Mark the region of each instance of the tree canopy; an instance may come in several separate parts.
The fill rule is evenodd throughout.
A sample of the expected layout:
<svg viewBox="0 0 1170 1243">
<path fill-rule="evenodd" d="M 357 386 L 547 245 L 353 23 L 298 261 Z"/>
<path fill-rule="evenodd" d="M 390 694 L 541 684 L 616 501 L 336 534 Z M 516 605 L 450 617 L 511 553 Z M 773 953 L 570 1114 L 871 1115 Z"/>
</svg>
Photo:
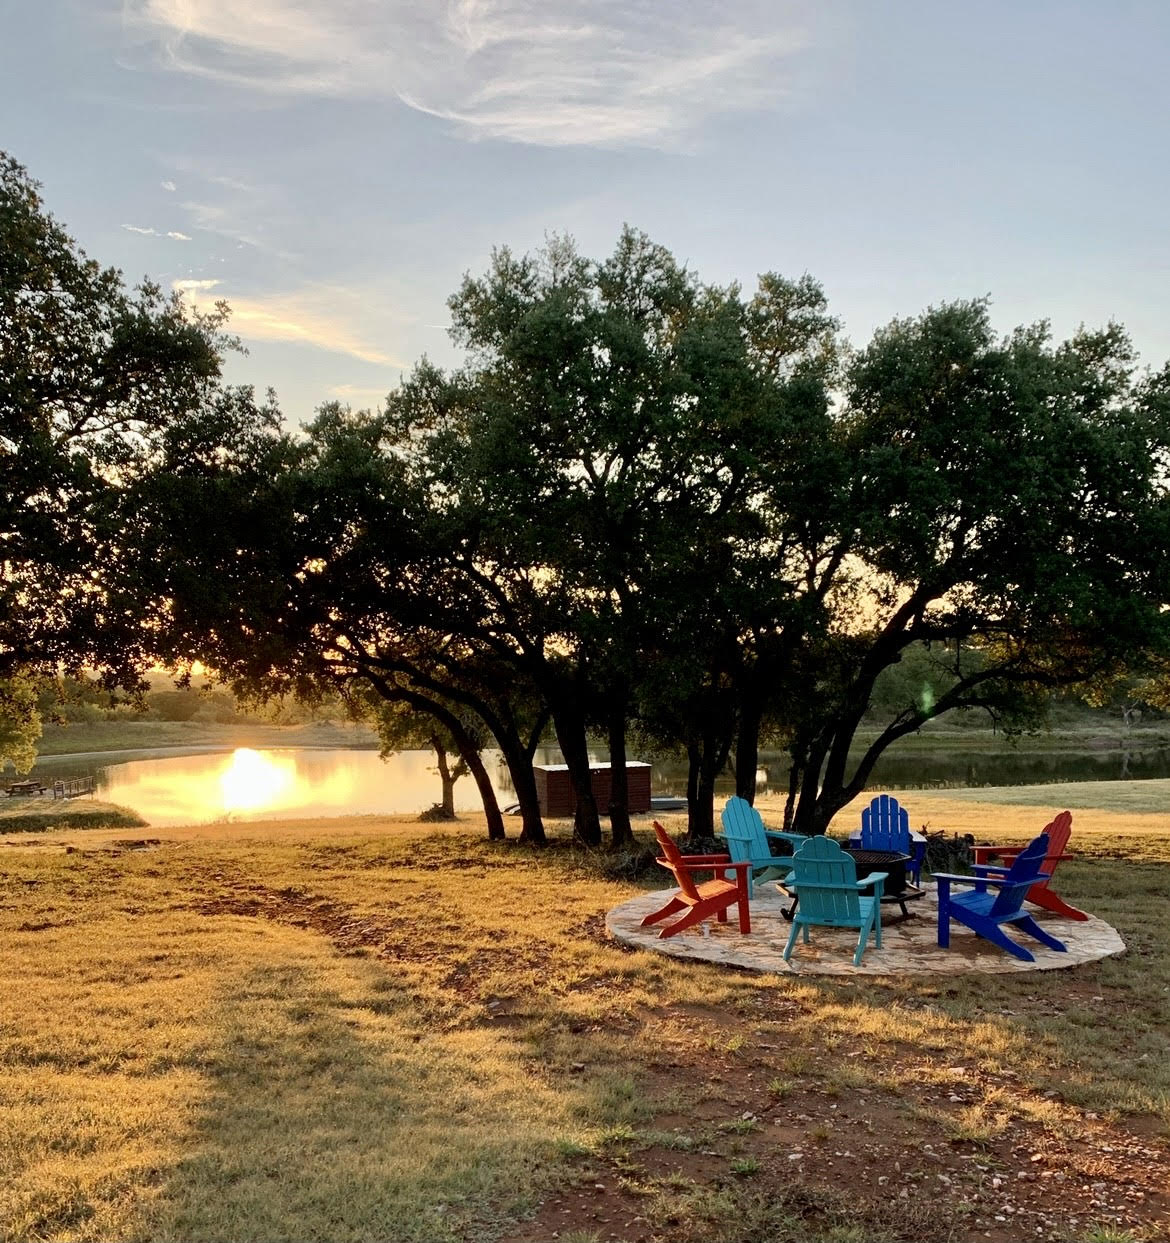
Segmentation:
<svg viewBox="0 0 1170 1243">
<path fill-rule="evenodd" d="M 118 580 L 120 558 L 134 537 L 119 499 L 161 460 L 163 443 L 194 437 L 210 452 L 244 405 L 252 422 L 251 395 L 221 387 L 221 355 L 232 343 L 220 331 L 224 314 L 196 315 L 148 281 L 128 292 L 119 273 L 88 258 L 45 210 L 37 186 L 18 163 L 0 152 L 0 703 L 7 722 L 5 737 L 23 738 L 23 743 L 0 744 L 0 757 L 30 761 L 29 742 L 38 732 L 36 713 L 28 711 L 21 679 L 86 667 L 114 683 L 132 686 L 149 654 L 150 618 L 137 611 L 138 596 L 125 597 Z"/>
<path fill-rule="evenodd" d="M 543 834 L 531 779 L 532 748 L 550 719 L 579 793 L 578 834 L 592 844 L 601 837 L 588 783 L 587 737 L 601 735 L 619 760 L 630 730 L 688 751 L 693 829 L 710 830 L 715 776 L 729 763 L 750 799 L 761 732 L 784 741 L 793 758 L 789 822 L 817 832 L 863 787 L 881 750 L 945 710 L 978 708 L 1021 720 L 1041 688 L 1079 685 L 1167 648 L 1170 372 L 1140 373 L 1125 333 L 1115 325 L 1054 344 L 1045 324 L 997 335 L 984 301 L 950 303 L 880 330 L 864 350 L 849 352 L 814 280 L 764 275 L 754 293 L 704 284 L 643 235 L 626 229 L 611 258 L 591 262 L 560 238 L 532 257 L 497 251 L 485 276 L 467 278 L 449 304 L 466 365 L 447 373 L 424 359 L 375 412 L 328 406 L 299 435 L 262 429 L 208 463 L 173 457 L 139 509 L 168 540 L 148 557 L 169 617 L 169 643 L 256 685 L 356 679 L 403 703 L 456 705 L 482 720 L 508 760 L 530 837 Z M 858 753 L 855 735 L 882 673 L 925 647 L 941 671 L 930 691 L 893 704 L 878 739 Z M 620 789 L 610 810 L 617 842 L 629 837 Z"/>
</svg>

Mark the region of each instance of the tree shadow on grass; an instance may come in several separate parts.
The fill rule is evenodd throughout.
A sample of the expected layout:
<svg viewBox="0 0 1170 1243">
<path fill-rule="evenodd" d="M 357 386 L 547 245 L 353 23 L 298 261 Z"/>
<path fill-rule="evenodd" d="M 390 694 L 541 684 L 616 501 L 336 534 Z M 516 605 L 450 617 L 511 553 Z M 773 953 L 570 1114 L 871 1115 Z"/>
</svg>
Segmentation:
<svg viewBox="0 0 1170 1243">
<path fill-rule="evenodd" d="M 142 1220 L 140 1237 L 154 1239 L 246 1240 L 387 1239 L 438 1242 L 463 1238 L 493 1203 L 506 1202 L 510 1191 L 525 1185 L 534 1152 L 550 1146 L 561 1127 L 562 1103 L 528 1075 L 516 1047 L 496 1032 L 426 1031 L 409 993 L 382 964 L 301 943 L 281 962 L 254 969 L 232 982 L 217 1019 L 221 1041 L 205 1067 L 212 1089 L 183 1145 L 188 1152 L 169 1173 L 159 1196 Z M 504 1204 L 507 1211 L 523 1210 L 523 1203 Z"/>
</svg>

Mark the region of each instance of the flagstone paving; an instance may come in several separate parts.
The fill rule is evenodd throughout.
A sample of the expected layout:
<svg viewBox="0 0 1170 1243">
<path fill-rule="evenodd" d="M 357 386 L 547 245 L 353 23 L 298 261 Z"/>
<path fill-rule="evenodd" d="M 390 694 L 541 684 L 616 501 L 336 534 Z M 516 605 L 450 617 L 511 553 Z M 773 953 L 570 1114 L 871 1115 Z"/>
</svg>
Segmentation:
<svg viewBox="0 0 1170 1243">
<path fill-rule="evenodd" d="M 937 946 L 937 892 L 928 884 L 924 896 L 910 904 L 911 916 L 902 919 L 895 908 L 883 909 L 882 949 L 875 949 L 872 934 L 860 967 L 851 963 L 857 940 L 857 931 L 813 927 L 807 946 L 798 940 L 789 964 L 782 957 L 791 926 L 780 913 L 789 900 L 772 885 L 758 885 L 751 907 L 751 934 L 741 935 L 734 907 L 726 925 L 713 921 L 661 940 L 656 926 L 640 928 L 642 918 L 663 906 L 677 890 L 671 889 L 640 895 L 613 908 L 606 917 L 607 931 L 621 943 L 677 957 L 784 974 L 848 975 L 1008 973 L 1067 968 L 1124 952 L 1126 947 L 1116 929 L 1096 917 L 1083 922 L 1059 918 L 1041 910 L 1031 910 L 1039 923 L 1068 946 L 1066 953 L 1052 950 L 1011 929 L 1006 931 L 1035 955 L 1034 963 L 1016 959 L 952 920 L 949 950 Z"/>
</svg>

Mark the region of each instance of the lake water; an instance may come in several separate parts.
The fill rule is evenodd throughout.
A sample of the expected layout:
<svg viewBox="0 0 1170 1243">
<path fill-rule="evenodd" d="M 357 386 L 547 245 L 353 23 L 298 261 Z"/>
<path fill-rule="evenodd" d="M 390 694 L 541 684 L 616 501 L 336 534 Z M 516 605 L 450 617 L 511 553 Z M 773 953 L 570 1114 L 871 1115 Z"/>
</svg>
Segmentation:
<svg viewBox="0 0 1170 1243">
<path fill-rule="evenodd" d="M 41 761 L 34 774 L 49 779 L 95 774 L 99 798 L 133 808 L 155 827 L 222 820 L 420 812 L 439 800 L 440 784 L 429 752 L 401 752 L 384 761 L 375 751 L 317 749 L 243 750 L 143 759 L 63 757 Z M 945 755 L 899 754 L 893 748 L 879 763 L 870 788 L 891 789 L 1018 784 L 1170 777 L 1170 748 L 1134 752 L 1110 751 L 1045 753 L 953 751 Z M 686 767 L 681 761 L 655 760 L 651 785 L 654 796 L 685 795 Z M 786 792 L 786 770 L 782 757 L 764 755 L 763 790 Z M 490 752 L 485 756 L 502 807 L 515 801 L 506 770 Z M 461 811 L 478 811 L 481 805 L 475 783 L 467 776 L 456 784 L 456 808 Z M 724 798 L 735 791 L 732 778 L 717 782 L 717 794 Z M 558 762 L 559 756 L 551 750 L 537 755 L 537 763 Z"/>
</svg>

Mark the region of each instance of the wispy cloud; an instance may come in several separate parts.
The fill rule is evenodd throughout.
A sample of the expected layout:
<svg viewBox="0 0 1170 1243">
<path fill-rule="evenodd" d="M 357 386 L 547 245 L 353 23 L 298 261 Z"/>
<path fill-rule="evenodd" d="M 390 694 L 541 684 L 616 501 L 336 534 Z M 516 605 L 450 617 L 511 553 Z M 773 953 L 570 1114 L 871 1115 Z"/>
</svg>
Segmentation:
<svg viewBox="0 0 1170 1243">
<path fill-rule="evenodd" d="M 176 184 L 170 180 L 163 180 L 160 184 L 162 189 L 173 194 L 177 189 Z"/>
<path fill-rule="evenodd" d="M 174 240 L 186 242 L 193 240 L 190 236 L 178 231 L 161 231 L 151 227 L 146 227 L 129 224 L 124 224 L 120 226 L 125 230 L 140 235 L 158 237 L 164 237 Z"/>
<path fill-rule="evenodd" d="M 417 0 L 254 0 L 246 7 L 233 0 L 123 0 L 125 27 L 154 40 L 159 56 L 169 67 L 266 92 L 397 98 L 415 109 L 448 120 L 471 135 L 550 145 L 570 144 L 675 146 L 714 113 L 733 113 L 770 106 L 786 94 L 791 75 L 785 61 L 807 44 L 812 0 L 458 0 L 421 5 Z"/>
<path fill-rule="evenodd" d="M 328 395 L 343 401 L 355 403 L 360 406 L 380 405 L 387 397 L 389 386 L 373 387 L 366 387 L 349 384 L 341 384 L 332 386 L 327 389 Z"/>
<path fill-rule="evenodd" d="M 173 287 L 194 305 L 201 306 L 224 299 L 229 302 L 231 311 L 228 329 L 244 339 L 301 343 L 350 356 L 368 363 L 402 368 L 404 364 L 372 343 L 366 325 L 381 320 L 386 331 L 403 318 L 389 309 L 372 306 L 364 292 L 328 285 L 313 285 L 287 293 L 259 296 L 236 296 L 223 288 L 224 282 L 213 279 L 187 279 L 174 282 Z"/>
<path fill-rule="evenodd" d="M 280 194 L 276 188 L 247 183 L 222 174 L 207 162 L 188 159 L 183 161 L 187 196 L 179 204 L 194 228 L 267 253 L 286 261 L 298 258 L 275 240 L 280 231 L 273 223 L 280 218 Z"/>
</svg>

